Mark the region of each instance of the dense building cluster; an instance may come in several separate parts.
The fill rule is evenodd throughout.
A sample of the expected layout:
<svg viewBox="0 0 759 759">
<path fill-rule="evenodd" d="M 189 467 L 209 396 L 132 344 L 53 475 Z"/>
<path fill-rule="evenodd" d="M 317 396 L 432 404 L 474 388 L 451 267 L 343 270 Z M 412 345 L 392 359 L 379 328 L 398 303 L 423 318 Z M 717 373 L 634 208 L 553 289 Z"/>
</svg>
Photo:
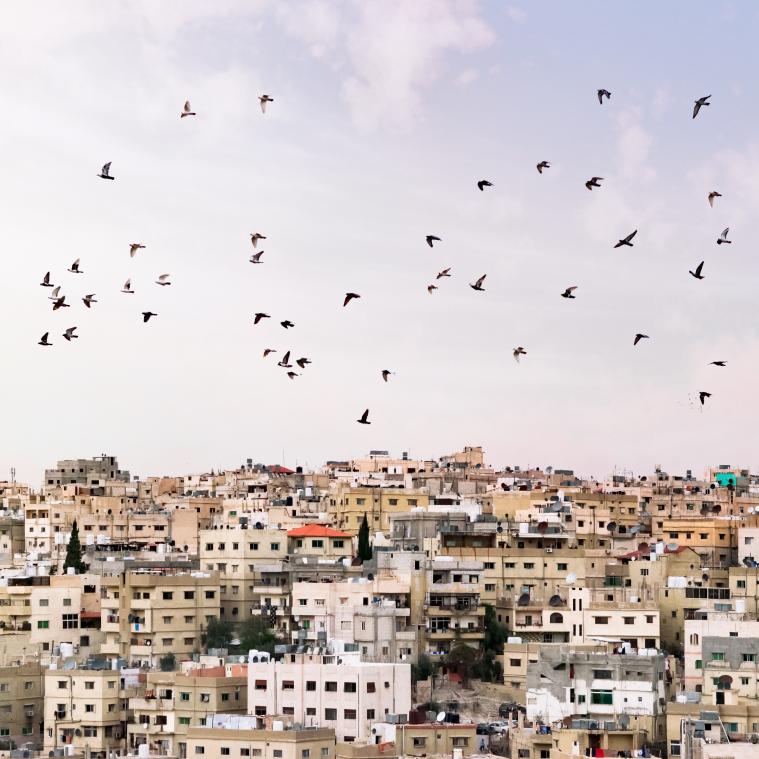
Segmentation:
<svg viewBox="0 0 759 759">
<path fill-rule="evenodd" d="M 365 459 L 330 461 L 314 472 L 252 462 L 221 472 L 140 478 L 123 471 L 113 456 L 58 461 L 39 489 L 12 481 L 0 483 L 0 748 L 18 756 L 164 756 L 179 759 L 345 759 L 495 753 L 518 759 L 557 759 L 574 756 L 759 756 L 759 476 L 732 466 L 711 467 L 703 476 L 617 473 L 605 481 L 586 480 L 567 469 L 490 468 L 478 446 L 435 460 L 417 460 L 373 450 Z"/>
</svg>

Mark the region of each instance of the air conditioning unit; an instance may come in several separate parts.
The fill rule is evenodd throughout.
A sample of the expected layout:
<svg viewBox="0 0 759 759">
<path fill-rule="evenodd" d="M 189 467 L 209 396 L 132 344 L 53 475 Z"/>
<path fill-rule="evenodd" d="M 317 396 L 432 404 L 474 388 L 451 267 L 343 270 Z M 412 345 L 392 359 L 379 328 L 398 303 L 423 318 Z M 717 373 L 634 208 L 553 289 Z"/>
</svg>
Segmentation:
<svg viewBox="0 0 759 759">
<path fill-rule="evenodd" d="M 553 552 L 553 548 L 551 547 L 546 547 L 545 550 L 546 553 L 551 553 Z"/>
</svg>

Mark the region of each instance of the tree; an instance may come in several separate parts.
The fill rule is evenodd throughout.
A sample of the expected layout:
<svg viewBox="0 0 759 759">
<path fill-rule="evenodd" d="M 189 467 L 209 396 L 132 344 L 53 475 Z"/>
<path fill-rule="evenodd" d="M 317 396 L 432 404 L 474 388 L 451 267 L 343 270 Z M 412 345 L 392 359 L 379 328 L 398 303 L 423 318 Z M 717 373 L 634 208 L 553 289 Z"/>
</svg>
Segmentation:
<svg viewBox="0 0 759 759">
<path fill-rule="evenodd" d="M 431 676 L 435 674 L 436 666 L 432 661 L 428 655 L 424 653 L 420 653 L 416 663 L 412 663 L 411 668 L 411 678 L 413 683 L 426 680 Z"/>
<path fill-rule="evenodd" d="M 205 632 L 203 636 L 203 641 L 207 649 L 216 649 L 227 648 L 232 640 L 233 628 L 232 624 L 224 620 L 214 618 L 209 621 Z"/>
<path fill-rule="evenodd" d="M 170 652 L 160 657 L 159 662 L 159 667 L 160 671 L 165 672 L 173 672 L 176 668 L 176 656 Z"/>
<path fill-rule="evenodd" d="M 239 630 L 240 646 L 242 651 L 246 652 L 251 650 L 266 651 L 272 655 L 274 652 L 274 647 L 277 639 L 274 633 L 261 616 L 251 616 L 242 623 Z"/>
<path fill-rule="evenodd" d="M 72 527 L 63 568 L 64 574 L 72 566 L 78 574 L 86 572 L 87 566 L 82 560 L 82 553 L 77 522 L 78 521 L 74 520 Z"/>
<path fill-rule="evenodd" d="M 463 686 L 467 686 L 478 655 L 477 650 L 466 644 L 459 642 L 454 645 L 446 657 L 445 663 L 449 670 L 455 671 L 461 678 Z"/>
<path fill-rule="evenodd" d="M 369 525 L 366 515 L 365 513 L 358 534 L 358 558 L 364 561 L 372 560 L 373 553 L 369 538 Z"/>
<path fill-rule="evenodd" d="M 507 631 L 504 625 L 498 621 L 494 606 L 485 603 L 484 627 L 485 632 L 479 659 L 475 664 L 472 671 L 475 676 L 484 681 L 492 682 L 501 680 L 502 675 L 502 667 L 499 657 L 503 652 L 503 646 L 507 637 Z"/>
</svg>

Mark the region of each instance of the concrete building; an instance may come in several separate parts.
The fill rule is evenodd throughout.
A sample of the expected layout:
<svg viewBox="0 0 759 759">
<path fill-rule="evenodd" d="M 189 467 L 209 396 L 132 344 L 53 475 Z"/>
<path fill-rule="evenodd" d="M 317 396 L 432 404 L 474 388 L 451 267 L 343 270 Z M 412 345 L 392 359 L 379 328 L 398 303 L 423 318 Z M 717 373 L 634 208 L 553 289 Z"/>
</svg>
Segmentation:
<svg viewBox="0 0 759 759">
<path fill-rule="evenodd" d="M 99 485 L 109 481 L 118 480 L 124 482 L 130 482 L 130 475 L 128 471 L 119 469 L 116 457 L 104 454 L 90 459 L 59 460 L 55 468 L 45 470 L 45 476 L 44 480 L 46 489 L 68 484 Z"/>
<path fill-rule="evenodd" d="M 44 716 L 44 670 L 38 662 L 18 662 L 12 665 L 0 667 L 0 739 L 12 740 L 19 744 L 31 742 L 41 746 Z"/>
<path fill-rule="evenodd" d="M 411 704 L 410 663 L 376 663 L 362 662 L 357 654 L 292 654 L 284 654 L 279 660 L 254 662 L 251 654 L 248 669 L 248 712 L 256 716 L 281 715 L 286 719 L 303 725 L 333 728 L 340 741 L 365 739 L 371 736 L 371 725 L 390 714 L 408 714 Z"/>
</svg>

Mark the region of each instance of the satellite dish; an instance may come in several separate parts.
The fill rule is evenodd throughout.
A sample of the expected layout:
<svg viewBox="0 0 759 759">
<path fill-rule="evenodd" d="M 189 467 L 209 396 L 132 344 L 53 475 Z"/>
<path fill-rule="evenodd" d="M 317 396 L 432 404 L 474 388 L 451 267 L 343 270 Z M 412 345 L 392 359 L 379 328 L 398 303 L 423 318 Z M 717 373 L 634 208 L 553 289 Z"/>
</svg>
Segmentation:
<svg viewBox="0 0 759 759">
<path fill-rule="evenodd" d="M 571 573 L 567 575 L 566 579 L 566 583 L 570 585 L 574 584 L 577 580 L 577 576 L 575 573 Z"/>
<path fill-rule="evenodd" d="M 538 531 L 542 534 L 546 534 L 548 527 L 548 522 L 544 521 L 541 521 L 537 526 Z"/>
<path fill-rule="evenodd" d="M 530 593 L 522 593 L 519 597 L 517 601 L 517 606 L 525 606 L 529 603 L 530 599 Z"/>
<path fill-rule="evenodd" d="M 549 605 L 552 607 L 556 607 L 564 605 L 564 600 L 557 594 L 551 596 L 549 600 Z"/>
<path fill-rule="evenodd" d="M 755 511 L 755 507 L 751 506 L 749 507 L 748 508 L 748 513 L 753 514 Z"/>
<path fill-rule="evenodd" d="M 437 722 L 443 722 L 445 719 L 446 714 L 443 710 L 437 714 L 436 719 Z"/>
<path fill-rule="evenodd" d="M 649 551 L 649 544 L 645 542 L 639 544 L 638 549 L 641 553 L 644 553 Z"/>
<path fill-rule="evenodd" d="M 630 720 L 628 715 L 623 713 L 619 715 L 617 721 L 624 731 L 628 728 Z"/>
<path fill-rule="evenodd" d="M 617 528 L 617 523 L 613 521 L 610 521 L 607 525 L 607 529 L 610 533 L 611 532 L 615 531 Z"/>
<path fill-rule="evenodd" d="M 709 574 L 705 572 L 704 572 L 702 576 L 702 580 L 705 581 L 705 582 L 709 580 Z"/>
<path fill-rule="evenodd" d="M 503 532 L 503 528 L 500 522 L 498 522 L 497 525 L 497 533 L 501 533 Z"/>
<path fill-rule="evenodd" d="M 667 550 L 672 551 L 672 552 L 676 551 L 678 547 L 678 543 L 668 543 L 667 546 Z"/>
</svg>

